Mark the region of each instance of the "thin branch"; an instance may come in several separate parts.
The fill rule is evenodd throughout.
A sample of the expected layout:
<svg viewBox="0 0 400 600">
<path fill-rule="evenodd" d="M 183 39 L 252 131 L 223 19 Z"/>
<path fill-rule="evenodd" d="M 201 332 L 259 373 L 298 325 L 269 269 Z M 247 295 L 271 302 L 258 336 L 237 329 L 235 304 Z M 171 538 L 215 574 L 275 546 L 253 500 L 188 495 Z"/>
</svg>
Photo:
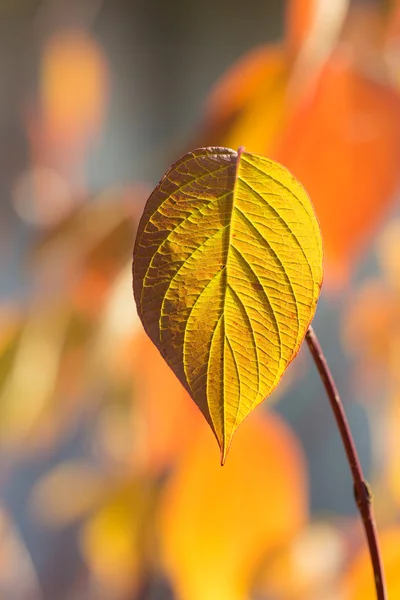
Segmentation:
<svg viewBox="0 0 400 600">
<path fill-rule="evenodd" d="M 377 596 L 377 600 L 384 600 L 388 599 L 378 538 L 372 507 L 372 501 L 368 485 L 365 480 L 355 445 L 345 413 L 333 378 L 313 328 L 310 326 L 306 335 L 306 340 L 326 391 L 337 423 L 353 478 L 355 498 L 362 520 L 368 544 L 374 575 Z"/>
</svg>

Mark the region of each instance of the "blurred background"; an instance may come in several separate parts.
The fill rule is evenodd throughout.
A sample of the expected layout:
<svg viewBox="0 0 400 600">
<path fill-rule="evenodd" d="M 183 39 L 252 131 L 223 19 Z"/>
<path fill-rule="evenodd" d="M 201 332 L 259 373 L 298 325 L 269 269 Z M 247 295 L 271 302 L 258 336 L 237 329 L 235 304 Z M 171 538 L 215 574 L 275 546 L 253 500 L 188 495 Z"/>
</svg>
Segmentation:
<svg viewBox="0 0 400 600">
<path fill-rule="evenodd" d="M 264 154 L 287 165 L 307 188 L 319 217 L 325 244 L 325 281 L 314 324 L 338 385 L 373 496 L 391 599 L 400 598 L 400 123 L 400 5 L 399 1 L 299 0 L 202 0 L 0 0 L 0 599 L 5 600 L 364 600 L 375 598 L 372 574 L 352 493 L 348 466 L 327 400 L 306 348 L 302 349 L 268 404 L 260 407 L 240 428 L 225 466 L 220 468 L 218 447 L 203 418 L 143 332 L 135 311 L 131 288 L 131 257 L 136 229 L 145 200 L 169 165 L 186 151 L 204 145 L 245 146 L 248 151 Z"/>
</svg>

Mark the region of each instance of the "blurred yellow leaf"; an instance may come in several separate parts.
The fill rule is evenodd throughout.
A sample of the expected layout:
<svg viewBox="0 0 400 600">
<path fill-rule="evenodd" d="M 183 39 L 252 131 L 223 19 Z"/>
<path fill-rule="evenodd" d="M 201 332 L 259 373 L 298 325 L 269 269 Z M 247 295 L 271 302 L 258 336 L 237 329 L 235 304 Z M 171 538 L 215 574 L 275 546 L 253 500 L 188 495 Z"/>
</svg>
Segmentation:
<svg viewBox="0 0 400 600">
<path fill-rule="evenodd" d="M 0 305 L 0 360 L 3 360 L 3 355 L 12 344 L 19 332 L 20 332 L 22 316 L 17 308 L 7 305 Z"/>
<path fill-rule="evenodd" d="M 333 3 L 322 0 L 291 0 L 287 2 L 285 39 L 282 43 L 273 45 L 266 44 L 249 51 L 224 74 L 211 91 L 205 107 L 205 117 L 196 140 L 199 146 L 220 145 L 236 148 L 243 145 L 251 152 L 268 155 L 272 153 L 285 126 L 285 122 L 294 100 L 293 93 L 315 70 L 327 56 L 338 35 L 347 10 L 348 0 L 337 0 Z"/>
<path fill-rule="evenodd" d="M 296 356 L 315 311 L 322 281 L 322 242 L 317 221 L 310 201 L 303 187 L 284 167 L 263 157 L 221 148 L 207 148 L 189 153 L 172 166 L 148 200 L 138 229 L 133 262 L 134 291 L 138 312 L 147 333 L 201 410 L 216 435 L 224 462 L 234 434 L 244 418 L 274 390 L 290 362 Z"/>
<path fill-rule="evenodd" d="M 392 218 L 382 231 L 377 242 L 377 249 L 380 265 L 386 280 L 392 290 L 400 297 L 400 218 Z"/>
<path fill-rule="evenodd" d="M 197 144 L 202 146 L 219 145 L 236 148 L 243 144 L 252 152 L 263 154 L 270 154 L 282 127 L 286 108 L 286 90 L 289 74 L 289 67 L 282 47 L 265 45 L 252 50 L 230 68 L 213 90 L 206 105 L 205 118 L 200 129 L 200 134 L 197 139 Z"/>
<path fill-rule="evenodd" d="M 221 468 L 217 461 L 217 452 L 208 428 L 202 426 L 168 484 L 160 509 L 160 536 L 163 561 L 180 600 L 245 600 L 253 575 L 263 555 L 288 541 L 300 528 L 307 516 L 307 482 L 302 452 L 293 434 L 277 416 L 259 414 L 249 417 L 245 427 L 240 428 L 226 465 Z"/>
<path fill-rule="evenodd" d="M 32 311 L 26 321 L 20 334 L 17 347 L 15 351 L 12 363 L 9 367 L 4 384 L 0 392 L 0 437 L 1 443 L 13 446 L 20 445 L 20 450 L 24 448 L 22 442 L 26 442 L 27 438 L 34 430 L 52 401 L 58 375 L 66 330 L 68 322 L 68 313 L 64 306 L 55 305 L 50 308 L 42 306 Z"/>
<path fill-rule="evenodd" d="M 150 490 L 146 488 L 143 482 L 130 482 L 128 485 L 116 491 L 105 505 L 87 521 L 81 533 L 81 548 L 86 561 L 102 593 L 107 592 L 115 597 L 134 591 L 140 583 L 143 571 L 144 562 L 148 559 L 148 545 L 147 531 L 150 521 L 154 504 L 154 500 Z"/>
</svg>

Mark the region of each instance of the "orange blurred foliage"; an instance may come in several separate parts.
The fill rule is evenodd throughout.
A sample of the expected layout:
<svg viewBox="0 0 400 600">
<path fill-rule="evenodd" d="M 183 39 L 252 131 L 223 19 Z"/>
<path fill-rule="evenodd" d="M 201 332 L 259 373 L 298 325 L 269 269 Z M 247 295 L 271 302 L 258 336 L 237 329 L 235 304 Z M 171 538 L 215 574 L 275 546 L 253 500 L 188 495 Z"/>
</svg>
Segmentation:
<svg viewBox="0 0 400 600">
<path fill-rule="evenodd" d="M 101 131 L 108 103 L 109 87 L 109 72 L 108 63 L 102 50 L 93 37 L 83 29 L 65 29 L 56 33 L 47 40 L 42 49 L 38 98 L 28 107 L 27 116 L 28 135 L 30 140 L 33 165 L 53 168 L 57 174 L 62 176 L 75 193 L 83 193 L 85 184 L 84 170 L 87 153 L 97 140 Z M 36 193 L 40 198 L 45 191 L 39 185 Z"/>
<path fill-rule="evenodd" d="M 160 510 L 160 536 L 162 556 L 166 569 L 173 582 L 176 593 L 181 600 L 242 600 L 247 597 L 255 571 L 263 556 L 287 542 L 304 523 L 307 517 L 307 480 L 302 452 L 293 434 L 280 418 L 271 413 L 267 416 L 259 411 L 247 418 L 245 424 L 240 427 L 226 463 L 222 468 L 219 464 L 218 450 L 213 436 L 204 423 L 173 474 L 165 492 Z"/>
<path fill-rule="evenodd" d="M 267 154 L 272 151 L 276 139 L 282 127 L 286 103 L 286 89 L 289 77 L 289 66 L 281 45 L 272 46 L 266 45 L 253 49 L 231 67 L 211 93 L 206 105 L 206 118 L 201 130 L 199 145 L 208 145 L 223 144 L 229 147 L 236 148 L 243 142 L 249 150 L 256 153 Z"/>
<path fill-rule="evenodd" d="M 254 588 L 260 598 L 273 598 L 277 600 L 326 600 L 331 599 L 340 600 L 335 594 L 340 579 L 346 552 L 346 542 L 343 533 L 338 526 L 323 521 L 307 523 L 303 530 L 291 540 L 289 544 L 281 548 L 272 556 L 268 557 L 257 576 Z"/>
<path fill-rule="evenodd" d="M 294 0 L 288 4 L 285 41 L 279 46 L 263 46 L 250 52 L 228 71 L 212 92 L 206 107 L 206 115 L 201 142 L 234 147 L 245 146 L 249 151 L 268 155 L 286 165 L 305 186 L 315 206 L 325 242 L 326 280 L 333 287 L 343 284 L 348 277 L 350 268 L 392 204 L 400 179 L 398 167 L 400 163 L 400 97 L 392 82 L 386 62 L 384 41 L 387 22 L 379 6 L 356 6 L 351 8 L 342 27 L 347 8 L 345 1 L 330 21 L 330 13 L 317 0 L 304 3 Z"/>
<path fill-rule="evenodd" d="M 294 57 L 300 52 L 311 30 L 317 6 L 320 0 L 289 0 L 286 5 L 285 25 L 286 23 L 285 34 L 286 42 L 290 55 Z"/>
<path fill-rule="evenodd" d="M 93 38 L 86 32 L 82 30 L 66 30 L 53 35 L 46 43 L 43 49 L 41 71 L 40 102 L 40 111 L 42 118 L 42 126 L 51 140 L 58 145 L 70 146 L 72 151 L 76 151 L 76 144 L 83 140 L 91 140 L 98 131 L 103 121 L 108 93 L 108 66 L 102 51 Z"/>
<path fill-rule="evenodd" d="M 156 474 L 170 466 L 183 451 L 189 441 L 202 423 L 203 418 L 200 412 L 173 372 L 164 360 L 156 347 L 141 327 L 133 338 L 131 350 L 132 358 L 133 392 L 136 411 L 135 417 L 136 437 L 140 440 L 134 451 L 134 461 L 138 462 L 138 456 L 142 454 L 143 466 L 151 473 Z"/>
<path fill-rule="evenodd" d="M 375 600 L 376 596 L 372 569 L 368 550 L 364 547 L 355 558 L 345 578 L 343 586 L 343 596 L 344 600 Z M 384 569 L 387 581 L 388 597 L 394 600 L 400 597 L 400 572 L 399 568 L 400 560 L 400 531 L 399 527 L 394 527 L 380 533 L 380 539 Z"/>
<path fill-rule="evenodd" d="M 345 280 L 348 270 L 348 263 L 365 243 L 368 237 L 375 229 L 393 201 L 396 188 L 399 182 L 400 146 L 400 97 L 393 89 L 365 77 L 354 69 L 350 58 L 345 48 L 336 51 L 325 65 L 314 89 L 309 90 L 288 123 L 275 157 L 291 169 L 304 185 L 311 197 L 322 228 L 327 265 L 337 281 Z"/>
</svg>

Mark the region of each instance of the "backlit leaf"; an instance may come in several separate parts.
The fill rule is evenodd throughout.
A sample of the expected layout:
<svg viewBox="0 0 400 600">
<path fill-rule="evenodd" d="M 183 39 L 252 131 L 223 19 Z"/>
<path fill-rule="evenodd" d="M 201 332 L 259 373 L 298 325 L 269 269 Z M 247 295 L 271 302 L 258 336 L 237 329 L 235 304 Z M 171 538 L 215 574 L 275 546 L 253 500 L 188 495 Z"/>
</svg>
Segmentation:
<svg viewBox="0 0 400 600">
<path fill-rule="evenodd" d="M 286 368 L 298 351 L 315 310 L 322 279 L 322 244 L 318 224 L 306 192 L 296 179 L 282 166 L 263 157 L 222 148 L 203 148 L 187 154 L 171 167 L 148 200 L 140 223 L 134 251 L 134 292 L 139 314 L 147 333 L 201 410 L 216 435 L 224 460 L 235 431 L 246 416 L 276 387 Z"/>
</svg>

